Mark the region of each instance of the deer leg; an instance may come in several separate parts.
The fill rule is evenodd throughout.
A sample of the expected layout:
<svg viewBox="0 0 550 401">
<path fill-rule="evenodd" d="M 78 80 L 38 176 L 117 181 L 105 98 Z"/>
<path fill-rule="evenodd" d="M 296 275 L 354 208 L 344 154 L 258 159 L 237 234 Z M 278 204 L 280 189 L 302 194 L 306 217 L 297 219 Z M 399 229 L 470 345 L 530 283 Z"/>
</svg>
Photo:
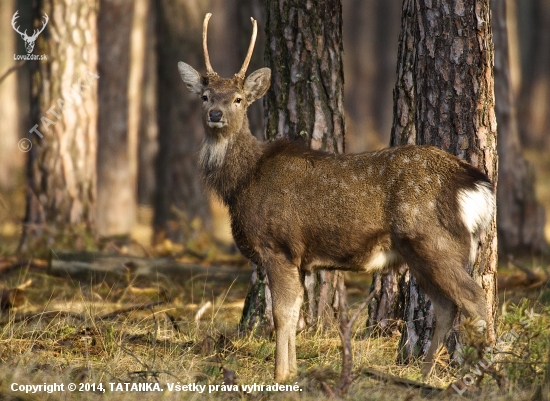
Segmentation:
<svg viewBox="0 0 550 401">
<path fill-rule="evenodd" d="M 287 261 L 266 265 L 270 288 L 272 293 L 273 313 L 276 335 L 275 372 L 275 381 L 282 381 L 286 379 L 291 375 L 295 374 L 297 369 L 296 354 L 296 330 L 299 317 L 300 309 L 303 299 L 303 288 L 300 279 L 298 268 Z"/>
<path fill-rule="evenodd" d="M 455 241 L 442 230 L 426 236 L 424 241 L 414 241 L 398 238 L 396 242 L 399 250 L 409 266 L 413 274 L 434 305 L 434 310 L 436 317 L 436 324 L 432 341 L 425 362 L 423 373 L 426 375 L 430 373 L 433 365 L 435 355 L 440 345 L 444 343 L 459 309 L 464 310 L 468 317 L 486 319 L 485 295 L 483 290 L 466 271 L 466 266 L 471 257 L 471 243 L 464 241 Z"/>
<path fill-rule="evenodd" d="M 480 330 L 485 328 L 486 311 L 485 298 L 483 290 L 468 274 L 464 268 L 460 263 L 456 263 L 446 280 L 439 278 L 434 281 L 439 290 L 430 286 L 426 292 L 432 301 L 436 318 L 436 325 L 433 338 L 425 361 L 425 365 L 423 369 L 423 375 L 428 376 L 432 369 L 435 355 L 440 345 L 443 344 L 451 328 L 459 308 L 464 311 L 467 316 L 471 318 L 480 318 L 479 324 Z"/>
<path fill-rule="evenodd" d="M 446 338 L 451 330 L 453 323 L 458 311 L 457 305 L 452 301 L 441 295 L 427 293 L 433 305 L 436 318 L 434 333 L 424 363 L 422 370 L 423 376 L 428 377 L 432 371 L 435 361 L 435 357 L 440 348 L 445 345 Z"/>
</svg>

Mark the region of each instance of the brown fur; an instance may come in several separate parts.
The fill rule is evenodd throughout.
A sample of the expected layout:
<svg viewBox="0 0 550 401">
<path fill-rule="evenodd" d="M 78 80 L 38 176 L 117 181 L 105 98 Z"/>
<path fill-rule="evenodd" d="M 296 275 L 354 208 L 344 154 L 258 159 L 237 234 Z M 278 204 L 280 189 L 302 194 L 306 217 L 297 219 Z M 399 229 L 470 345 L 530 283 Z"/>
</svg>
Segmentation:
<svg viewBox="0 0 550 401">
<path fill-rule="evenodd" d="M 443 342 L 459 309 L 474 317 L 486 318 L 483 291 L 466 272 L 478 236 L 495 208 L 492 187 L 486 175 L 456 157 L 430 146 L 407 146 L 354 155 L 335 155 L 311 150 L 302 144 L 285 140 L 261 143 L 251 135 L 245 110 L 251 102 L 263 95 L 269 86 L 270 70 L 257 70 L 244 81 L 238 77 L 225 79 L 214 76 L 206 79 L 185 63 L 179 63 L 181 77 L 191 91 L 203 97 L 203 118 L 206 134 L 201 155 L 201 169 L 206 184 L 229 208 L 233 236 L 240 251 L 252 261 L 266 267 L 272 292 L 274 320 L 277 334 L 275 379 L 284 380 L 296 370 L 295 332 L 303 295 L 300 272 L 324 268 L 370 272 L 379 271 L 406 262 L 434 304 L 437 322 L 433 340 L 427 356 L 427 369 L 431 366 L 434 353 Z M 473 201 L 474 211 L 462 211 L 459 194 L 464 192 L 480 196 Z M 211 126 L 212 111 L 223 114 L 223 127 Z"/>
</svg>

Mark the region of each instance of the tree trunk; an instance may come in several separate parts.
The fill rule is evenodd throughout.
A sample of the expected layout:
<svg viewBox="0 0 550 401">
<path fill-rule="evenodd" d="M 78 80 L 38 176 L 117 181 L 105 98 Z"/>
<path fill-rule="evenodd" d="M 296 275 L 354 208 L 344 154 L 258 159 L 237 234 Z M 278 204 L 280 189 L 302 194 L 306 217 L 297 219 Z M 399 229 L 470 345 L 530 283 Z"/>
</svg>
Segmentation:
<svg viewBox="0 0 550 401">
<path fill-rule="evenodd" d="M 157 70 L 156 37 L 155 27 L 156 19 L 155 6 L 152 0 L 147 0 L 146 33 L 144 38 L 145 54 L 139 126 L 138 165 L 138 181 L 137 185 L 138 197 L 138 203 L 141 205 L 152 205 L 156 187 L 155 166 L 155 162 L 158 150 L 157 99 L 156 88 L 157 90 Z"/>
<path fill-rule="evenodd" d="M 522 141 L 526 146 L 535 147 L 547 147 L 550 143 L 550 84 L 550 38 L 550 2 L 546 0 L 534 0 L 530 1 L 517 1 L 518 21 L 520 40 L 522 82 L 518 105 L 518 116 L 520 123 L 520 134 Z"/>
<path fill-rule="evenodd" d="M 96 6 L 92 3 L 70 0 L 44 0 L 37 3 L 34 12 L 35 27 L 42 27 L 44 12 L 50 17 L 45 29 L 37 38 L 34 54 L 46 55 L 47 60 L 29 61 L 33 67 L 32 94 L 32 131 L 29 135 L 34 144 L 29 154 L 27 169 L 28 183 L 26 213 L 21 247 L 23 251 L 40 251 L 53 246 L 62 247 L 80 248 L 86 245 L 85 240 L 93 231 L 96 197 L 97 91 L 97 71 Z"/>
<path fill-rule="evenodd" d="M 466 160 L 486 173 L 496 186 L 497 173 L 496 122 L 494 108 L 493 67 L 493 53 L 490 12 L 488 0 L 477 0 L 472 6 L 461 1 L 421 2 L 417 0 L 404 0 L 398 59 L 398 77 L 394 93 L 394 120 L 391 145 L 412 143 L 434 145 Z M 401 313 L 405 321 L 400 347 L 399 360 L 405 361 L 425 354 L 431 341 L 435 319 L 431 304 L 412 276 L 408 284 L 397 297 L 403 296 L 406 302 Z M 486 292 L 488 335 L 489 341 L 495 341 L 494 324 L 497 306 L 496 281 L 497 253 L 496 224 L 494 220 L 482 239 L 476 262 L 468 271 Z M 447 345 L 452 353 L 457 336 L 451 334 Z"/>
<path fill-rule="evenodd" d="M 545 215 L 543 207 L 537 201 L 535 195 L 533 169 L 523 156 L 521 150 L 521 145 L 516 115 L 515 97 L 512 85 L 510 62 L 511 56 L 509 49 L 510 37 L 507 28 L 507 9 L 506 0 L 493 0 L 491 4 L 493 20 L 493 28 L 495 48 L 495 84 L 496 110 L 499 139 L 498 143 L 499 165 L 498 217 L 498 229 L 501 253 L 528 254 L 540 254 L 547 246 L 544 235 Z M 514 11 L 513 7 L 508 8 Z"/>
<path fill-rule="evenodd" d="M 344 53 L 345 88 L 346 128 L 346 148 L 353 153 L 378 149 L 386 146 L 389 141 L 392 119 L 392 90 L 395 83 L 395 70 L 397 51 L 397 42 L 399 31 L 400 1 L 372 0 L 348 0 L 343 3 L 344 48 L 354 50 Z"/>
<path fill-rule="evenodd" d="M 98 70 L 101 77 L 98 88 L 99 106 L 98 118 L 97 197 L 97 231 L 100 236 L 129 235 L 135 218 L 136 208 L 136 174 L 131 146 L 137 146 L 136 140 L 131 138 L 129 127 L 129 88 L 131 45 L 130 38 L 133 24 L 134 0 L 101 0 L 99 5 L 98 26 L 99 57 Z"/>
<path fill-rule="evenodd" d="M 159 146 L 156 164 L 156 190 L 154 202 L 154 226 L 156 243 L 166 237 L 177 242 L 184 242 L 192 233 L 191 224 L 194 220 L 202 222 L 202 227 L 210 225 L 210 215 L 209 204 L 197 170 L 199 146 L 204 134 L 201 118 L 201 104 L 188 96 L 177 70 L 177 63 L 183 60 L 192 65 L 203 65 L 201 38 L 196 32 L 202 32 L 202 22 L 209 5 L 209 1 L 197 0 L 160 0 L 156 2 L 157 26 L 157 36 L 158 102 L 157 109 L 159 134 L 158 138 Z"/>
<path fill-rule="evenodd" d="M 337 0 L 309 1 L 299 6 L 287 0 L 271 0 L 267 2 L 265 64 L 272 70 L 272 84 L 264 99 L 266 111 L 266 136 L 268 140 L 284 137 L 306 141 L 311 148 L 338 153 L 344 153 L 344 132 L 342 42 L 342 15 L 341 2 Z M 300 320 L 300 326 L 322 323 L 327 315 L 333 316 L 339 304 L 335 286 L 340 275 L 336 272 L 322 271 L 304 276 L 305 292 L 303 316 Z M 254 278 L 261 279 L 267 275 L 259 265 L 253 275 L 253 282 L 244 309 L 240 329 L 251 329 L 255 322 L 273 321 L 269 314 L 270 306 L 265 299 L 269 297 L 269 289 L 254 282 Z"/>
<path fill-rule="evenodd" d="M 0 136 L 0 190 L 12 189 L 15 183 L 15 170 L 22 166 L 24 152 L 18 150 L 19 117 L 17 83 L 17 73 L 13 70 L 0 84 L 0 99 L 2 102 L 2 107 L 0 107 L 0 120 L 2 123 L 2 133 Z M 8 1 L 0 2 L 0 20 L 5 21 L 0 26 L 0 78 L 18 64 L 13 57 L 16 52 L 16 39 L 20 40 L 19 36 L 15 35 L 12 26 L 6 22 L 11 21 L 12 17 L 16 11 L 15 6 L 15 1 L 10 0 Z"/>
</svg>

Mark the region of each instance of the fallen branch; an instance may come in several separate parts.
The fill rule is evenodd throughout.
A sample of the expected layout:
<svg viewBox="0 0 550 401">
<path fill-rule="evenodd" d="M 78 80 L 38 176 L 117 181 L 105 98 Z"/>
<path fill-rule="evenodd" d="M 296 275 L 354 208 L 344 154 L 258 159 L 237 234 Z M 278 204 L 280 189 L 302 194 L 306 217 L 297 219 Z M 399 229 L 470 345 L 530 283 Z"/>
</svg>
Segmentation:
<svg viewBox="0 0 550 401">
<path fill-rule="evenodd" d="M 80 320 L 85 320 L 85 315 L 76 312 L 66 311 L 45 311 L 43 312 L 29 312 L 15 315 L 13 318 L 2 321 L 0 325 L 5 325 L 9 323 L 13 323 L 11 324 L 32 320 L 38 318 L 54 318 L 59 316 L 68 317 L 74 318 Z"/>
<path fill-rule="evenodd" d="M 68 317 L 84 321 L 90 316 L 86 314 L 68 311 L 64 311 L 56 310 L 58 311 L 30 312 L 15 315 L 12 319 L 5 320 L 0 323 L 0 325 L 4 325 L 10 323 L 14 324 L 19 322 L 32 320 L 38 318 L 45 318 Z M 101 320 L 106 320 L 114 318 L 120 315 L 139 310 L 145 310 L 150 309 L 161 304 L 166 303 L 166 301 L 158 301 L 145 304 L 132 306 L 116 310 L 96 317 Z"/>
<path fill-rule="evenodd" d="M 444 391 L 444 389 L 436 387 L 431 386 L 424 383 L 402 378 L 401 377 L 389 374 L 373 369 L 367 368 L 361 369 L 361 374 L 363 374 L 380 381 L 390 382 L 407 387 L 412 388 L 420 389 L 422 395 L 435 395 L 440 393 Z"/>
<path fill-rule="evenodd" d="M 3 263 L 5 262 L 0 263 L 0 270 L 3 274 L 7 274 L 14 270 L 22 267 L 27 268 L 46 269 L 48 265 L 47 261 L 38 259 L 30 259 L 26 260 L 23 260 L 11 263 Z"/>
</svg>

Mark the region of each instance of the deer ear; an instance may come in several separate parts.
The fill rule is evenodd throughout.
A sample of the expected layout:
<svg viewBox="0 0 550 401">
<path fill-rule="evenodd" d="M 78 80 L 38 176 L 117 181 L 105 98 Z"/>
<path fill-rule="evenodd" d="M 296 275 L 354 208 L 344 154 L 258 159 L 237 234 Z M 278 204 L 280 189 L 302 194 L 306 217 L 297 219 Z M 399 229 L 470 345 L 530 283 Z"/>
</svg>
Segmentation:
<svg viewBox="0 0 550 401">
<path fill-rule="evenodd" d="M 201 94 L 203 88 L 201 75 L 193 68 L 189 65 L 183 62 L 178 62 L 178 67 L 180 75 L 182 79 L 188 90 L 192 93 L 197 94 Z"/>
<path fill-rule="evenodd" d="M 271 71 L 269 68 L 263 68 L 255 71 L 247 77 L 244 83 L 244 90 L 246 95 L 247 101 L 249 104 L 264 95 L 270 85 Z"/>
</svg>

